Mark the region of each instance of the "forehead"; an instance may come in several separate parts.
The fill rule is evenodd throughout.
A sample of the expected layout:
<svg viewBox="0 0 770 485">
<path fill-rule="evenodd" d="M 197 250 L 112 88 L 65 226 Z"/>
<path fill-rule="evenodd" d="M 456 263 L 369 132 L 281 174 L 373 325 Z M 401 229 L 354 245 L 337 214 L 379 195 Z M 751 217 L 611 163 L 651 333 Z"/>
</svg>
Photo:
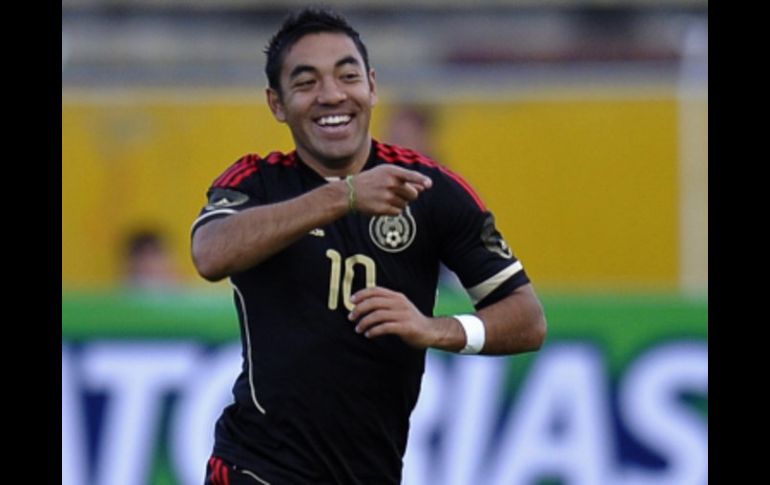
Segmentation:
<svg viewBox="0 0 770 485">
<path fill-rule="evenodd" d="M 321 32 L 308 34 L 299 39 L 286 53 L 281 70 L 282 76 L 287 76 L 295 66 L 302 65 L 310 66 L 319 70 L 333 69 L 337 61 L 350 56 L 354 57 L 364 68 L 364 62 L 353 40 L 344 33 Z"/>
</svg>

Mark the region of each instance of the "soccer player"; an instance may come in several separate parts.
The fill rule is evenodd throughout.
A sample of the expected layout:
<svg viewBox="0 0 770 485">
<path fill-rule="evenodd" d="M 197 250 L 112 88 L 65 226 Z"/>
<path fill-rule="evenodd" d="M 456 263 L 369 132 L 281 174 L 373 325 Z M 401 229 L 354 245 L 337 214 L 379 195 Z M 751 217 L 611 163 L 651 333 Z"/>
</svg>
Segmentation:
<svg viewBox="0 0 770 485">
<path fill-rule="evenodd" d="M 275 118 L 290 128 L 296 151 L 244 156 L 216 178 L 207 192 L 208 202 L 192 227 L 192 256 L 199 273 L 209 281 L 231 278 L 243 344 L 243 366 L 233 388 L 234 402 L 225 408 L 215 428 L 215 445 L 205 474 L 207 484 L 399 484 L 410 416 L 418 398 L 427 347 L 468 354 L 512 354 L 537 350 L 545 340 L 546 326 L 542 307 L 522 266 L 496 228 L 492 214 L 464 179 L 419 153 L 374 140 L 370 133 L 370 116 L 378 96 L 375 74 L 358 33 L 339 14 L 309 8 L 287 18 L 266 49 L 267 102 Z M 456 272 L 476 307 L 476 314 L 432 317 L 440 261 Z"/>
</svg>

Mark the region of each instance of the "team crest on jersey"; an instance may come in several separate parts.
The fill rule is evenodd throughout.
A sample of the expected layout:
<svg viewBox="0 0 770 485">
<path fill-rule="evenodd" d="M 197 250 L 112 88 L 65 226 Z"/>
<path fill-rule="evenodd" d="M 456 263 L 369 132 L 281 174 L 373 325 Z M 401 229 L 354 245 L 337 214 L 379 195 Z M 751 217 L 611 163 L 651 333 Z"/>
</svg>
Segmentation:
<svg viewBox="0 0 770 485">
<path fill-rule="evenodd" d="M 380 216 L 372 218 L 369 228 L 370 236 L 377 247 L 387 252 L 394 253 L 402 251 L 411 245 L 415 238 L 416 232 L 416 224 L 408 206 L 399 216 Z"/>
</svg>

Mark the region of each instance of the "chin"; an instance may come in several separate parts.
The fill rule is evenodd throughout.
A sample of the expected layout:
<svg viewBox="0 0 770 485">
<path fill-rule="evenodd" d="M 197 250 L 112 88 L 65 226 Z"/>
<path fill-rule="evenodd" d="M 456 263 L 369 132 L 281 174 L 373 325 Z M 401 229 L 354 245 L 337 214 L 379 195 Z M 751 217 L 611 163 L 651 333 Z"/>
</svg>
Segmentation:
<svg viewBox="0 0 770 485">
<path fill-rule="evenodd" d="M 328 143 L 323 146 L 319 147 L 318 153 L 324 158 L 332 162 L 339 162 L 341 165 L 345 163 L 355 156 L 358 147 L 353 145 L 351 142 L 346 141 L 341 143 Z"/>
</svg>

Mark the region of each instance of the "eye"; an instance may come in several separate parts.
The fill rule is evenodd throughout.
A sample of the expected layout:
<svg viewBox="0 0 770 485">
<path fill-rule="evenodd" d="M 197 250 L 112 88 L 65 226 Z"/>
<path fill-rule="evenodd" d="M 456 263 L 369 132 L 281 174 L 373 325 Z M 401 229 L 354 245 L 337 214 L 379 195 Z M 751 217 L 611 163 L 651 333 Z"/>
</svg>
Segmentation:
<svg viewBox="0 0 770 485">
<path fill-rule="evenodd" d="M 313 79 L 301 79 L 297 81 L 296 81 L 293 86 L 296 89 L 307 89 L 311 87 L 315 82 L 315 80 Z"/>
<path fill-rule="evenodd" d="M 360 79 L 360 73 L 356 72 L 350 72 L 342 74 L 341 78 L 345 81 L 356 81 Z"/>
</svg>

